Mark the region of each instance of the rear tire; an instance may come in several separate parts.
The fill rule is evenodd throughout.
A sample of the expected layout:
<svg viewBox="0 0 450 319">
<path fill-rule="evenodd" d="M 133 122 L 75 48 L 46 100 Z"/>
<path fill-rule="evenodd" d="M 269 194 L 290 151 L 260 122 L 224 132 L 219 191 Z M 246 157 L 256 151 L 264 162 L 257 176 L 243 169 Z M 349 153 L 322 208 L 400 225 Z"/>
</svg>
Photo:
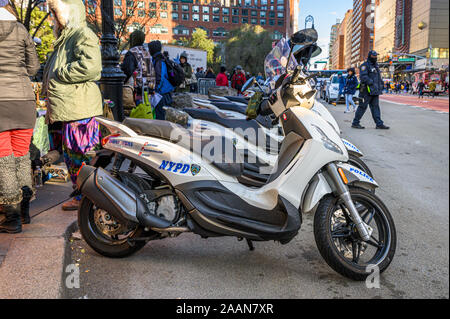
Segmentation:
<svg viewBox="0 0 450 319">
<path fill-rule="evenodd" d="M 128 239 L 132 239 L 140 237 L 147 237 L 151 235 L 151 233 L 145 231 L 142 226 L 138 226 L 130 232 L 130 235 L 125 238 L 119 239 L 115 239 L 105 235 L 97 226 L 94 220 L 94 216 L 96 209 L 94 204 L 91 200 L 84 196 L 80 203 L 78 213 L 78 224 L 80 232 L 84 239 L 91 248 L 101 255 L 112 258 L 121 258 L 129 256 L 133 254 L 145 246 L 146 242 L 144 241 L 137 241 L 129 242 Z"/>
<path fill-rule="evenodd" d="M 389 211 L 382 201 L 375 195 L 363 189 L 350 187 L 351 196 L 357 206 L 362 207 L 365 212 L 359 210 L 364 221 L 372 227 L 378 227 L 372 236 L 372 245 L 359 239 L 362 244 L 368 245 L 362 250 L 358 243 L 359 254 L 351 251 L 352 260 L 342 252 L 342 245 L 337 246 L 336 242 L 340 243 L 345 242 L 345 245 L 356 243 L 359 236 L 352 226 L 347 215 L 344 223 L 339 223 L 339 227 L 335 228 L 336 218 L 342 210 L 342 203 L 340 199 L 330 195 L 323 198 L 320 202 L 315 214 L 314 221 L 314 233 L 316 244 L 320 253 L 329 266 L 341 275 L 356 281 L 364 281 L 371 274 L 370 267 L 376 265 L 380 273 L 384 272 L 388 267 L 392 261 L 395 254 L 397 237 L 393 219 Z M 375 249 L 374 256 L 366 262 L 361 261 L 360 255 L 364 255 L 366 251 L 371 249 Z M 346 232 L 350 232 L 351 236 L 345 237 Z M 374 248 L 373 243 L 378 244 L 377 248 Z M 371 255 L 371 253 L 366 253 L 366 256 Z M 377 239 L 373 237 L 380 237 Z"/>
</svg>

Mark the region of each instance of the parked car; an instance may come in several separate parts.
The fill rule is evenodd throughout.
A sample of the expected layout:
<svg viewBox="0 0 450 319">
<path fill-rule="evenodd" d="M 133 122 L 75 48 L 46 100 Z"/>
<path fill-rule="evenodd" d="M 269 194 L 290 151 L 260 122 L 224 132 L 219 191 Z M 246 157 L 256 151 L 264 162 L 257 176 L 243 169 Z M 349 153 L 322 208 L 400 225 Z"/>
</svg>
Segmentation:
<svg viewBox="0 0 450 319">
<path fill-rule="evenodd" d="M 335 102 L 338 96 L 339 92 L 339 81 L 338 76 L 339 75 L 335 74 L 331 76 L 325 91 L 325 98 L 324 98 L 327 103 L 330 103 Z M 353 98 L 355 102 L 359 102 L 359 91 L 357 90 Z M 338 103 L 342 102 L 345 103 L 345 97 L 343 93 L 337 102 Z M 344 78 L 348 77 L 345 73 Z"/>
</svg>

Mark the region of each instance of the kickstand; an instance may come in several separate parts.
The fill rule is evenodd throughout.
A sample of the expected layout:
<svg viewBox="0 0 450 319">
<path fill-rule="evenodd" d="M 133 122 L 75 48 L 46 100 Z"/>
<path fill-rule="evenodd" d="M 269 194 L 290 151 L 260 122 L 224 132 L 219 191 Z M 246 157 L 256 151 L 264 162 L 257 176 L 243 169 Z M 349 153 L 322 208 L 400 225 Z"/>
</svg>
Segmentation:
<svg viewBox="0 0 450 319">
<path fill-rule="evenodd" d="M 255 249 L 255 248 L 252 241 L 248 239 L 246 239 L 248 246 L 250 251 L 254 251 Z"/>
</svg>

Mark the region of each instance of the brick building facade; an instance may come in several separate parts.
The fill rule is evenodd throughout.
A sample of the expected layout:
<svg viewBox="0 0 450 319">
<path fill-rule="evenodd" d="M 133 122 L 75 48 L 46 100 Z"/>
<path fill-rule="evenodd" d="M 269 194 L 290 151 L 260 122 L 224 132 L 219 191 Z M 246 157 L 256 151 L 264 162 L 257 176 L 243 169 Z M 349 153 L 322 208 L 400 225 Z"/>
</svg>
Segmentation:
<svg viewBox="0 0 450 319">
<path fill-rule="evenodd" d="M 374 41 L 374 20 L 375 0 L 354 0 L 353 3 L 352 26 L 352 39 L 351 62 L 351 66 L 358 67 L 367 59 L 368 52 L 373 49 Z"/>
<path fill-rule="evenodd" d="M 120 21 L 128 20 L 126 27 L 128 32 L 141 28 L 146 34 L 146 42 L 157 39 L 166 44 L 184 37 L 189 38 L 197 27 L 205 30 L 210 38 L 217 42 L 225 40 L 231 30 L 235 29 L 244 24 L 258 25 L 272 32 L 273 39 L 278 39 L 287 34 L 291 34 L 298 24 L 297 21 L 299 0 L 163 0 L 113 0 L 114 6 L 114 15 L 116 27 L 120 27 Z M 95 12 L 100 16 L 100 9 L 89 4 L 100 1 L 86 0 L 87 4 L 86 9 L 88 14 Z M 133 17 L 126 19 L 126 15 Z"/>
</svg>

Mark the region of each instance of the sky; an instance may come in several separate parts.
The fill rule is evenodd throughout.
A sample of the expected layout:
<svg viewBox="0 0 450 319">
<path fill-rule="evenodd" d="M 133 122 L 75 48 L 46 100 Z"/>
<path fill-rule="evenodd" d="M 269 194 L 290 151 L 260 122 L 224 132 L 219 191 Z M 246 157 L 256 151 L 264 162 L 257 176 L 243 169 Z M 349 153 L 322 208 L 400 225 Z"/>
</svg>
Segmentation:
<svg viewBox="0 0 450 319">
<path fill-rule="evenodd" d="M 305 19 L 308 15 L 312 15 L 314 17 L 315 27 L 318 32 L 319 37 L 318 44 L 323 50 L 322 54 L 312 60 L 325 60 L 328 56 L 328 50 L 331 26 L 336 23 L 336 19 L 343 19 L 347 10 L 353 8 L 353 0 L 300 0 L 299 28 L 302 29 L 305 27 Z M 308 27 L 310 27 L 310 23 L 308 23 Z"/>
</svg>

